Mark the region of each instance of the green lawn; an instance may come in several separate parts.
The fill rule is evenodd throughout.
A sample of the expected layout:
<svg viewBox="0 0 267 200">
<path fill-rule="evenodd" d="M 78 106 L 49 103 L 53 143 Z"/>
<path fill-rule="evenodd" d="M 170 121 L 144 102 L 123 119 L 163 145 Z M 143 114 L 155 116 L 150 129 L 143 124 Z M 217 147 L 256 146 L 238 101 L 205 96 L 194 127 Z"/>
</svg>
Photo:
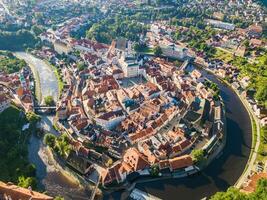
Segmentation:
<svg viewBox="0 0 267 200">
<path fill-rule="evenodd" d="M 234 58 L 232 54 L 228 52 L 224 51 L 220 49 L 216 49 L 216 52 L 214 56 L 212 56 L 216 59 L 219 59 L 226 63 L 227 63 L 231 62 Z"/>
</svg>

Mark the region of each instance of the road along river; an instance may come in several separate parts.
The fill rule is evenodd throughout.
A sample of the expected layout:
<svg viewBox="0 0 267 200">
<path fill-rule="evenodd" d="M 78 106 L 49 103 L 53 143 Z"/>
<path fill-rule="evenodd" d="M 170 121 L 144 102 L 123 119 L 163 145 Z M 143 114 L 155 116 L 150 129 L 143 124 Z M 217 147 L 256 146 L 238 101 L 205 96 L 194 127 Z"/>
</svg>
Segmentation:
<svg viewBox="0 0 267 200">
<path fill-rule="evenodd" d="M 203 75 L 212 81 L 218 84 L 226 108 L 227 128 L 227 141 L 222 155 L 211 163 L 205 170 L 191 177 L 163 180 L 137 184 L 136 187 L 153 195 L 165 200 L 198 200 L 205 197 L 209 197 L 218 191 L 225 191 L 229 186 L 233 186 L 242 174 L 246 166 L 250 154 L 252 143 L 252 129 L 249 116 L 245 108 L 238 97 L 233 90 L 221 82 L 213 75 L 202 70 Z M 121 199 L 121 192 L 117 192 L 105 198 L 108 199 Z"/>
<path fill-rule="evenodd" d="M 54 196 L 59 195 L 63 196 L 65 200 L 71 200 L 75 199 L 80 200 L 88 199 L 88 195 L 89 196 L 85 190 L 81 189 L 77 183 L 64 175 L 53 165 L 53 160 L 50 153 L 44 144 L 43 145 L 42 139 L 32 136 L 30 139 L 28 148 L 29 154 L 29 158 L 30 162 L 34 163 L 36 167 L 38 180 L 40 180 L 40 185 L 49 195 Z M 25 60 L 31 68 L 34 74 L 35 79 L 39 82 L 37 85 L 39 84 L 41 96 L 41 100 L 43 103 L 45 97 L 51 95 L 56 102 L 58 98 L 58 82 L 55 75 L 49 65 L 45 62 L 28 53 L 22 52 L 18 52 L 14 54 L 19 58 Z M 45 130 L 54 134 L 58 134 L 53 128 L 53 116 L 42 115 L 41 125 Z"/>
</svg>

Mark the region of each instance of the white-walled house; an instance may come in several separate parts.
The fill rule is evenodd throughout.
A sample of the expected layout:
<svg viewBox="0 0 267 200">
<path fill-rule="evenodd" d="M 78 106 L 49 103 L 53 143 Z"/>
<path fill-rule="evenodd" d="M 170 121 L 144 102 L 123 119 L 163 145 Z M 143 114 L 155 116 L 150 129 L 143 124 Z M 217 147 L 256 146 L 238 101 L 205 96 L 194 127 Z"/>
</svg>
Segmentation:
<svg viewBox="0 0 267 200">
<path fill-rule="evenodd" d="M 95 119 L 96 123 L 109 130 L 113 129 L 114 128 L 122 121 L 126 118 L 122 111 L 123 110 L 118 110 L 120 111 L 115 111 L 106 113 L 96 118 Z"/>
</svg>

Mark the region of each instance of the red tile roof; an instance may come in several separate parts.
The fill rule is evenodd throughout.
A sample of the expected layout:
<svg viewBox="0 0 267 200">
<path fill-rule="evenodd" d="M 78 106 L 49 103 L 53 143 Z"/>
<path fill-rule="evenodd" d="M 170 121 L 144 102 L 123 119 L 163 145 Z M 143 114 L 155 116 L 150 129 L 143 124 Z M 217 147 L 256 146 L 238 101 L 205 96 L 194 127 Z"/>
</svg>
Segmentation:
<svg viewBox="0 0 267 200">
<path fill-rule="evenodd" d="M 149 167 L 149 163 L 148 162 L 142 154 L 135 148 L 131 148 L 127 149 L 123 157 L 123 161 L 130 165 L 134 170 L 135 171 L 141 170 L 147 167 Z"/>
<path fill-rule="evenodd" d="M 249 181 L 248 185 L 244 187 L 241 191 L 248 193 L 254 192 L 257 186 L 258 179 L 259 181 L 262 177 L 263 178 L 267 179 L 267 173 L 262 172 L 257 174 L 252 175 L 252 176 Z"/>
<path fill-rule="evenodd" d="M 189 140 L 186 139 L 180 142 L 180 144 L 181 148 L 184 149 L 190 145 L 191 144 Z"/>
<path fill-rule="evenodd" d="M 182 155 L 184 156 L 177 157 L 169 160 L 170 165 L 170 169 L 173 170 L 184 168 L 190 166 L 194 165 L 193 164 L 193 161 L 191 156 L 187 155 Z"/>
<path fill-rule="evenodd" d="M 11 184 L 7 184 L 3 182 L 0 181 L 0 200 L 3 197 L 1 195 L 6 195 L 11 197 L 12 199 L 13 200 L 29 200 L 27 199 L 36 200 L 53 200 L 53 198 L 44 194 L 39 193 L 34 191 Z"/>
<path fill-rule="evenodd" d="M 169 160 L 163 160 L 159 162 L 159 168 L 162 169 L 169 168 L 170 166 Z"/>
</svg>

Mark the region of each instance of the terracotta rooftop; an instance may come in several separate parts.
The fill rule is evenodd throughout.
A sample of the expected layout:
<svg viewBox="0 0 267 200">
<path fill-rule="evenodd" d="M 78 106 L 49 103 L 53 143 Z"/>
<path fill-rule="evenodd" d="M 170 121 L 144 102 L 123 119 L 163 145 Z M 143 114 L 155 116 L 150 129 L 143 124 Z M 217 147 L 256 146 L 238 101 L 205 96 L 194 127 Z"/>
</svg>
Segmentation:
<svg viewBox="0 0 267 200">
<path fill-rule="evenodd" d="M 27 189 L 11 184 L 7 184 L 3 182 L 0 181 L 0 200 L 1 198 L 1 194 L 3 197 L 7 197 L 10 196 L 12 200 L 27 200 L 31 199 L 32 200 L 53 200 L 53 198 L 49 196 Z"/>
<path fill-rule="evenodd" d="M 177 157 L 169 160 L 170 166 L 171 169 L 174 170 L 186 167 L 191 166 L 193 165 L 193 161 L 191 156 L 187 155 L 182 155 L 184 156 Z"/>
<path fill-rule="evenodd" d="M 169 160 L 163 160 L 159 162 L 159 168 L 162 169 L 169 168 L 170 166 Z"/>
<path fill-rule="evenodd" d="M 262 172 L 257 174 L 252 175 L 252 176 L 249 181 L 247 185 L 248 186 L 243 187 L 243 189 L 241 191 L 248 193 L 254 192 L 257 186 L 258 179 L 259 181 L 262 177 L 263 178 L 267 179 L 267 173 Z"/>
<path fill-rule="evenodd" d="M 148 162 L 142 154 L 135 148 L 129 148 L 125 153 L 125 155 L 123 157 L 123 161 L 130 165 L 134 170 L 135 171 L 141 170 L 149 166 L 149 164 Z"/>
</svg>

